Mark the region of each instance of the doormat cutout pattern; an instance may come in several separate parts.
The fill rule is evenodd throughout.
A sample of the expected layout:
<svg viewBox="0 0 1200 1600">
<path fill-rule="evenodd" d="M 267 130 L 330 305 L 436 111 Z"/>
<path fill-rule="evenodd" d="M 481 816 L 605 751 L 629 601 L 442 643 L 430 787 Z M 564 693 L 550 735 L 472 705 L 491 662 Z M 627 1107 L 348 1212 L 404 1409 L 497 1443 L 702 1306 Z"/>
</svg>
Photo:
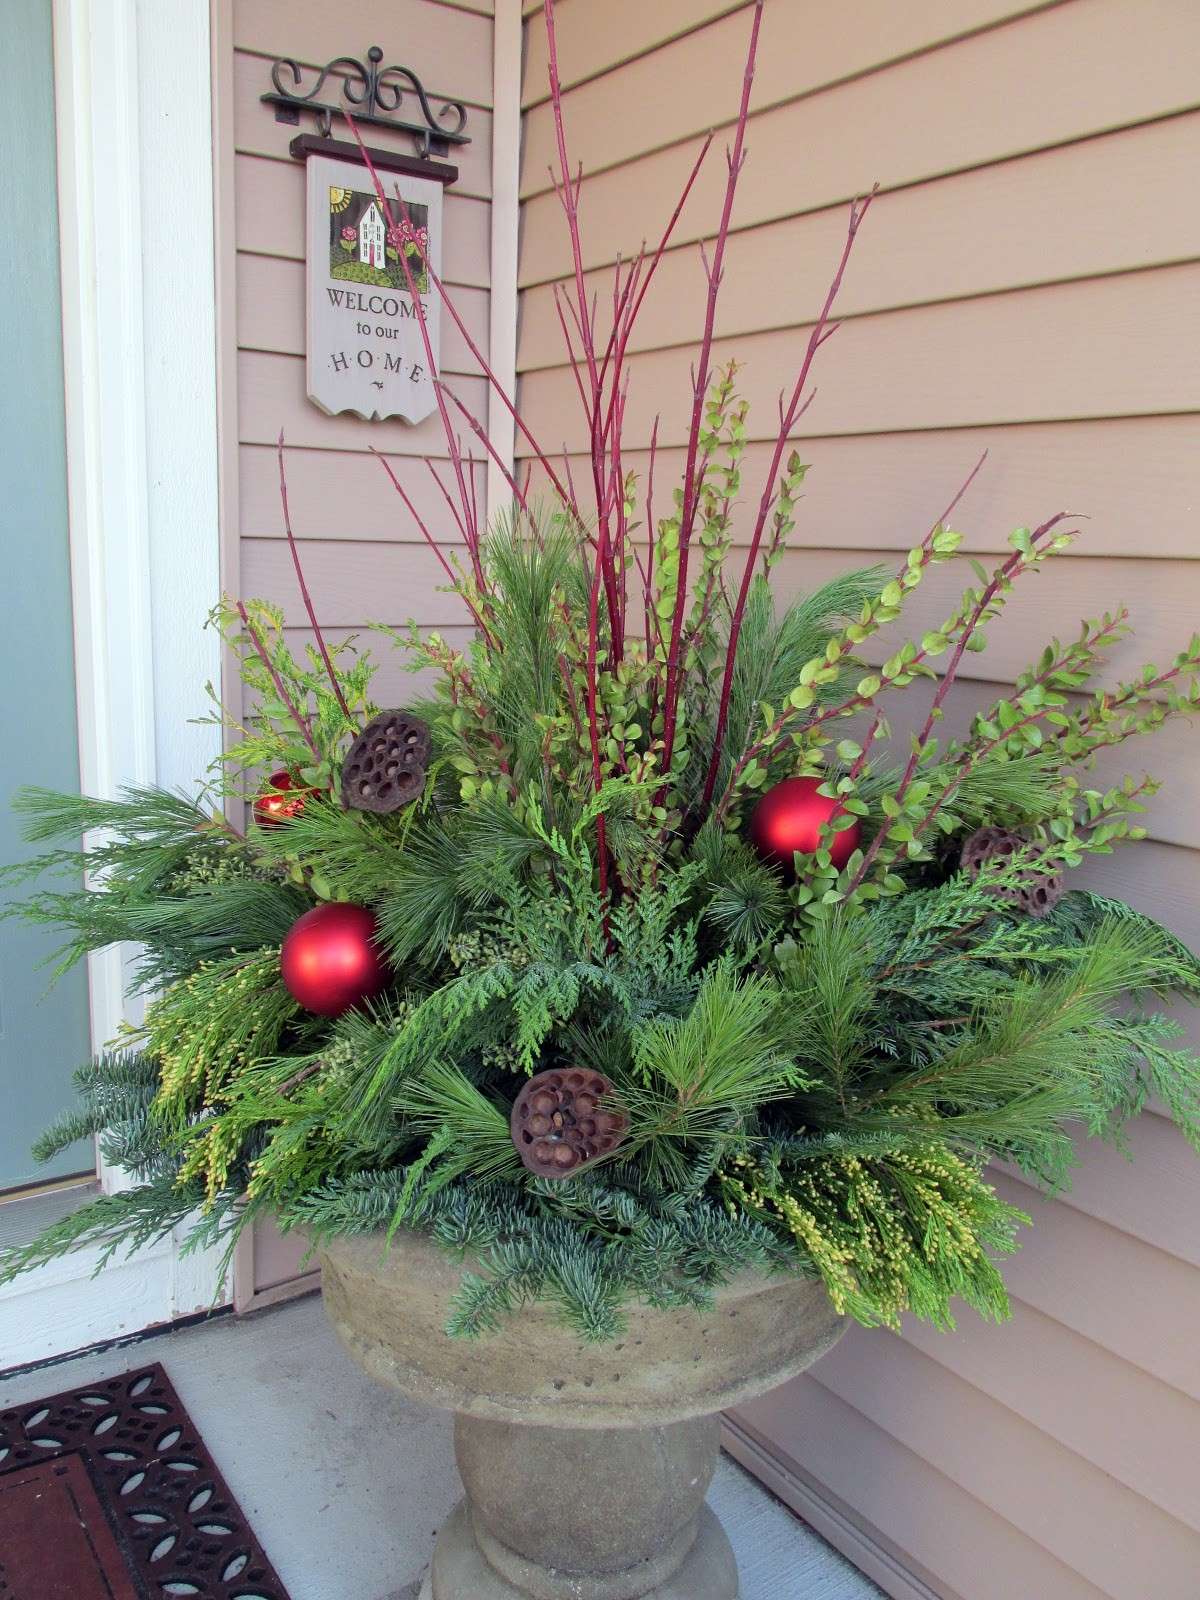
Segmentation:
<svg viewBox="0 0 1200 1600">
<path fill-rule="evenodd" d="M 146 1600 L 290 1600 L 288 1595 L 159 1363 L 139 1370 L 0 1411 L 0 1486 L 9 1472 L 27 1472 L 38 1464 L 74 1454 L 82 1459 L 136 1591 Z M 0 1600 L 26 1600 L 7 1583 L 0 1549 Z"/>
</svg>

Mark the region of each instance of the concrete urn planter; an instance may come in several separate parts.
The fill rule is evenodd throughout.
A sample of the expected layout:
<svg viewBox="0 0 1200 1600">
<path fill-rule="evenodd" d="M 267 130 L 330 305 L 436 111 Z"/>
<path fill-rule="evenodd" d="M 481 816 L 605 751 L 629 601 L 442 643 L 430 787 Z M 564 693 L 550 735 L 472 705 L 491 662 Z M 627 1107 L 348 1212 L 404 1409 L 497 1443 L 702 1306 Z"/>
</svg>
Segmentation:
<svg viewBox="0 0 1200 1600">
<path fill-rule="evenodd" d="M 785 1381 L 808 1366 L 837 1340 L 844 1326 L 818 1282 L 744 1274 L 719 1291 L 709 1313 L 629 1306 L 627 1333 L 612 1344 L 586 1347 L 542 1305 L 525 1308 L 498 1332 L 473 1341 L 451 1339 L 443 1331 L 463 1267 L 428 1238 L 399 1232 L 386 1252 L 382 1234 L 336 1240 L 321 1251 L 325 1308 L 345 1348 L 371 1377 L 422 1403 L 454 1410 L 456 1458 L 466 1493 L 438 1537 L 421 1600 L 736 1600 L 737 1570 L 727 1536 L 704 1499 L 718 1458 L 719 1412 Z"/>
</svg>

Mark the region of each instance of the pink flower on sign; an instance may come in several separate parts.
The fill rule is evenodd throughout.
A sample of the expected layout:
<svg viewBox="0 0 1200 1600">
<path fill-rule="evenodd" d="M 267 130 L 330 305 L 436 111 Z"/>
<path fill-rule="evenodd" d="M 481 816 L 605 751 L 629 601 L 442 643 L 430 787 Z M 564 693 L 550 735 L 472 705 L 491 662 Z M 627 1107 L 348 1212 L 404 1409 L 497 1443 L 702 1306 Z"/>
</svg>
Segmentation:
<svg viewBox="0 0 1200 1600">
<path fill-rule="evenodd" d="M 387 243 L 398 251 L 403 247 L 410 245 L 416 245 L 421 255 L 425 255 L 428 249 L 428 229 L 424 227 L 416 228 L 408 220 L 392 225 L 387 232 Z"/>
<path fill-rule="evenodd" d="M 353 226 L 347 225 L 341 231 L 341 235 L 343 240 L 350 244 L 354 243 L 357 238 L 357 229 Z"/>
</svg>

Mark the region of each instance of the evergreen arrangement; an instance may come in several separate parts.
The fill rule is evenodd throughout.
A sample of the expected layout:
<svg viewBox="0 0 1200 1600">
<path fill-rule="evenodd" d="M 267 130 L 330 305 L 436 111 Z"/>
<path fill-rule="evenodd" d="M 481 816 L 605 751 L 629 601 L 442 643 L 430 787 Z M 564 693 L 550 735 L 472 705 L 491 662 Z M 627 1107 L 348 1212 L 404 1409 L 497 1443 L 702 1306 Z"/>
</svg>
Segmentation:
<svg viewBox="0 0 1200 1600">
<path fill-rule="evenodd" d="M 761 8 L 756 10 L 719 231 L 704 259 L 708 291 L 680 483 L 639 482 L 622 465 L 630 334 L 708 145 L 659 244 L 618 269 L 610 306 L 601 312 L 586 283 L 548 4 L 560 198 L 573 245 L 574 283 L 559 303 L 591 446 L 586 494 L 542 450 L 480 356 L 544 482 L 542 499 L 508 471 L 512 515 L 482 528 L 450 389 L 438 387 L 452 474 L 444 497 L 463 555 L 456 561 L 393 479 L 475 630 L 463 651 L 434 634 L 380 632 L 435 689 L 396 712 L 372 699 L 372 656 L 354 643 L 326 644 L 296 561 L 317 642 L 296 657 L 273 604 L 230 602 L 215 619 L 240 660 L 248 711 L 227 729 L 223 758 L 195 798 L 145 788 L 102 800 L 30 791 L 21 802 L 38 856 L 23 914 L 66 929 L 62 966 L 111 944 L 130 946 L 146 1015 L 76 1075 L 80 1101 L 40 1141 L 43 1158 L 86 1135 L 136 1179 L 0 1259 L 0 1280 L 86 1242 L 131 1249 L 182 1224 L 190 1248 L 225 1243 L 262 1213 L 313 1238 L 416 1227 L 471 1258 L 449 1332 L 476 1336 L 529 1300 L 553 1301 L 585 1340 L 617 1335 L 625 1302 L 705 1307 L 715 1287 L 740 1270 L 818 1275 L 836 1307 L 866 1324 L 896 1327 L 906 1311 L 948 1328 L 956 1298 L 989 1317 L 1007 1310 L 998 1264 L 1027 1218 L 997 1197 L 985 1169 L 1002 1160 L 1051 1191 L 1068 1183 L 1079 1134 L 1113 1139 L 1152 1096 L 1200 1149 L 1200 1068 L 1179 1046 L 1166 1003 L 1200 994 L 1200 961 L 1168 930 L 1122 903 L 1071 885 L 1071 869 L 1138 838 L 1149 778 L 1092 786 L 1095 755 L 1200 706 L 1200 636 L 1166 665 L 1096 688 L 1107 653 L 1129 630 L 1120 607 L 1049 643 L 1015 685 L 956 739 L 942 733 L 944 707 L 967 654 L 982 648 L 1017 585 L 1067 550 L 1076 532 L 1064 514 L 1013 532 L 992 571 L 977 565 L 940 627 L 904 638 L 904 608 L 934 568 L 959 558 L 952 504 L 895 568 L 850 572 L 779 607 L 770 579 L 798 519 L 806 466 L 791 445 L 846 263 L 870 201 L 852 208 L 845 249 L 780 419 L 747 541 L 734 542 L 747 428 L 734 369 L 713 362 L 715 315 L 744 142 Z M 922 708 L 910 737 L 892 738 L 888 708 L 906 694 Z M 391 227 L 409 220 L 375 178 Z"/>
</svg>

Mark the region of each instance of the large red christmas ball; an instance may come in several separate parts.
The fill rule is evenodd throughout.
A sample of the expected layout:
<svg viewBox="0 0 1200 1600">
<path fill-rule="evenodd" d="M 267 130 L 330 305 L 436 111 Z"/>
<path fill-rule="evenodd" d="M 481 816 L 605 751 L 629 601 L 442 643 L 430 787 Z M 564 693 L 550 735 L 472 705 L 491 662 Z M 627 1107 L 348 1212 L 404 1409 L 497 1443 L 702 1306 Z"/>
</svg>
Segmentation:
<svg viewBox="0 0 1200 1600">
<path fill-rule="evenodd" d="M 262 827 L 273 827 L 292 819 L 303 810 L 307 799 L 320 791 L 302 784 L 298 778 L 284 768 L 270 774 L 265 790 L 254 800 L 252 809 L 255 822 Z"/>
<path fill-rule="evenodd" d="M 846 809 L 840 801 L 817 793 L 823 780 L 815 777 L 794 777 L 781 782 L 765 792 L 752 812 L 749 828 L 751 842 L 762 857 L 790 870 L 793 866 L 793 851 L 811 855 L 819 848 L 821 826 Z M 859 844 L 861 829 L 856 820 L 851 827 L 830 836 L 829 849 L 833 865 L 840 870 Z"/>
<path fill-rule="evenodd" d="M 281 973 L 286 988 L 302 1007 L 320 1016 L 335 1017 L 378 992 L 388 983 L 389 968 L 376 943 L 377 918 L 366 908 L 349 902 L 329 902 L 318 905 L 300 917 L 286 935 L 281 948 Z"/>
</svg>

